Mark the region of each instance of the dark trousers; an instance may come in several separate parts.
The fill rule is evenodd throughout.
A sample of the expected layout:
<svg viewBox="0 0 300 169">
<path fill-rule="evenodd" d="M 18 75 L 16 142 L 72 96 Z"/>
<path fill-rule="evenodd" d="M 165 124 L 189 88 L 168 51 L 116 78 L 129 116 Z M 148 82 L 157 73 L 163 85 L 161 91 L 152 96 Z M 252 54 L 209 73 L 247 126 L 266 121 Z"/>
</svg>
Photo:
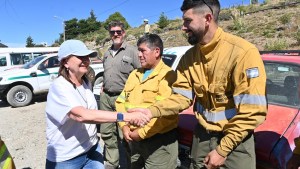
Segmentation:
<svg viewBox="0 0 300 169">
<path fill-rule="evenodd" d="M 198 124 L 195 128 L 194 132 L 192 148 L 191 154 L 192 162 L 190 168 L 193 169 L 206 169 L 203 162 L 208 153 L 215 149 L 219 144 L 224 135 L 223 136 L 222 132 L 216 133 L 208 133 L 202 126 Z M 225 162 L 225 166 L 219 168 L 240 169 L 256 169 L 255 149 L 254 140 L 253 134 L 249 134 L 227 157 Z"/>
</svg>

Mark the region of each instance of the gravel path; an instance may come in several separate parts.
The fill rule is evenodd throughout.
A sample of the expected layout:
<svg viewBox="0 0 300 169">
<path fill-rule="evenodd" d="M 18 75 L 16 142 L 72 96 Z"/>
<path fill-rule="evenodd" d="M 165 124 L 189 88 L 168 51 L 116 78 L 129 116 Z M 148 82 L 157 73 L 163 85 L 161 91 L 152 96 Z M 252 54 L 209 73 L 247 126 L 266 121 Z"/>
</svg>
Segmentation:
<svg viewBox="0 0 300 169">
<path fill-rule="evenodd" d="M 45 128 L 46 130 L 45 114 L 44 112 L 46 103 L 45 100 L 45 96 L 40 96 L 35 99 L 34 103 L 28 106 L 24 107 L 17 108 L 13 108 L 6 103 L 0 101 L 0 133 L 1 137 L 5 142 L 14 160 L 17 169 L 40 169 L 45 168 L 46 146 L 46 141 Z"/>
</svg>

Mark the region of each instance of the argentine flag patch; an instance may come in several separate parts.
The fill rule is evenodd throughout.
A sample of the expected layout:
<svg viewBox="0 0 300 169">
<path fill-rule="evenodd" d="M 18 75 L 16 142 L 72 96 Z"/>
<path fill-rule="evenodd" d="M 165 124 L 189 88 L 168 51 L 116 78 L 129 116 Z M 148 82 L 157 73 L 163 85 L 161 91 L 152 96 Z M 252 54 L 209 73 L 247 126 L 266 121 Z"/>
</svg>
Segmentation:
<svg viewBox="0 0 300 169">
<path fill-rule="evenodd" d="M 255 68 L 250 68 L 246 70 L 246 74 L 248 78 L 254 78 L 259 77 L 259 71 L 257 67 Z"/>
</svg>

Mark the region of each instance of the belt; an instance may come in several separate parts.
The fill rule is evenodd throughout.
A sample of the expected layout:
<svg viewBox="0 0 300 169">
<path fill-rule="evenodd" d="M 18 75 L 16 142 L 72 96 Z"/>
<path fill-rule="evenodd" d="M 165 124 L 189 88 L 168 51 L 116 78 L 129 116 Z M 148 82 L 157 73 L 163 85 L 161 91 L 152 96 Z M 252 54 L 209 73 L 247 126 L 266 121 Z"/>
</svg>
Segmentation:
<svg viewBox="0 0 300 169">
<path fill-rule="evenodd" d="M 109 92 L 109 91 L 104 89 L 103 91 L 108 95 L 111 96 L 118 96 L 122 93 L 120 92 Z"/>
</svg>

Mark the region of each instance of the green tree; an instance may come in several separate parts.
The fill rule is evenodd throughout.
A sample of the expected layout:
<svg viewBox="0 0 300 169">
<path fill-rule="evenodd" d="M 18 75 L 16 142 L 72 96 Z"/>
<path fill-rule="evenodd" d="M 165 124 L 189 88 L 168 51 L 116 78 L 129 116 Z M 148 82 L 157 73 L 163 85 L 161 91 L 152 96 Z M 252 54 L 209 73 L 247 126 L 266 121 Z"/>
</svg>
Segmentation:
<svg viewBox="0 0 300 169">
<path fill-rule="evenodd" d="M 78 34 L 85 34 L 89 32 L 89 26 L 87 22 L 87 20 L 83 19 L 82 19 L 78 21 Z"/>
<path fill-rule="evenodd" d="M 130 27 L 130 26 L 126 20 L 121 14 L 122 13 L 116 12 L 115 13 L 109 16 L 103 24 L 104 28 L 107 29 L 108 29 L 108 24 L 112 21 L 120 21 L 124 23 L 125 29 L 131 28 Z"/>
<path fill-rule="evenodd" d="M 170 22 L 167 17 L 166 14 L 165 16 L 163 12 L 162 12 L 159 18 L 158 23 L 157 23 L 159 28 L 162 29 L 166 28 L 169 24 Z"/>
<path fill-rule="evenodd" d="M 101 22 L 98 22 L 93 10 L 91 10 L 90 15 L 89 19 L 88 17 L 86 21 L 88 25 L 90 33 L 91 32 L 93 32 L 100 29 L 101 25 Z"/>
<path fill-rule="evenodd" d="M 35 45 L 33 42 L 33 40 L 31 36 L 28 36 L 26 40 L 26 47 L 34 47 Z"/>
<path fill-rule="evenodd" d="M 78 20 L 75 18 L 72 19 L 67 21 L 65 21 L 65 37 L 66 35 L 65 39 L 67 40 L 68 39 L 72 39 L 76 38 L 79 34 L 78 24 Z"/>
</svg>

